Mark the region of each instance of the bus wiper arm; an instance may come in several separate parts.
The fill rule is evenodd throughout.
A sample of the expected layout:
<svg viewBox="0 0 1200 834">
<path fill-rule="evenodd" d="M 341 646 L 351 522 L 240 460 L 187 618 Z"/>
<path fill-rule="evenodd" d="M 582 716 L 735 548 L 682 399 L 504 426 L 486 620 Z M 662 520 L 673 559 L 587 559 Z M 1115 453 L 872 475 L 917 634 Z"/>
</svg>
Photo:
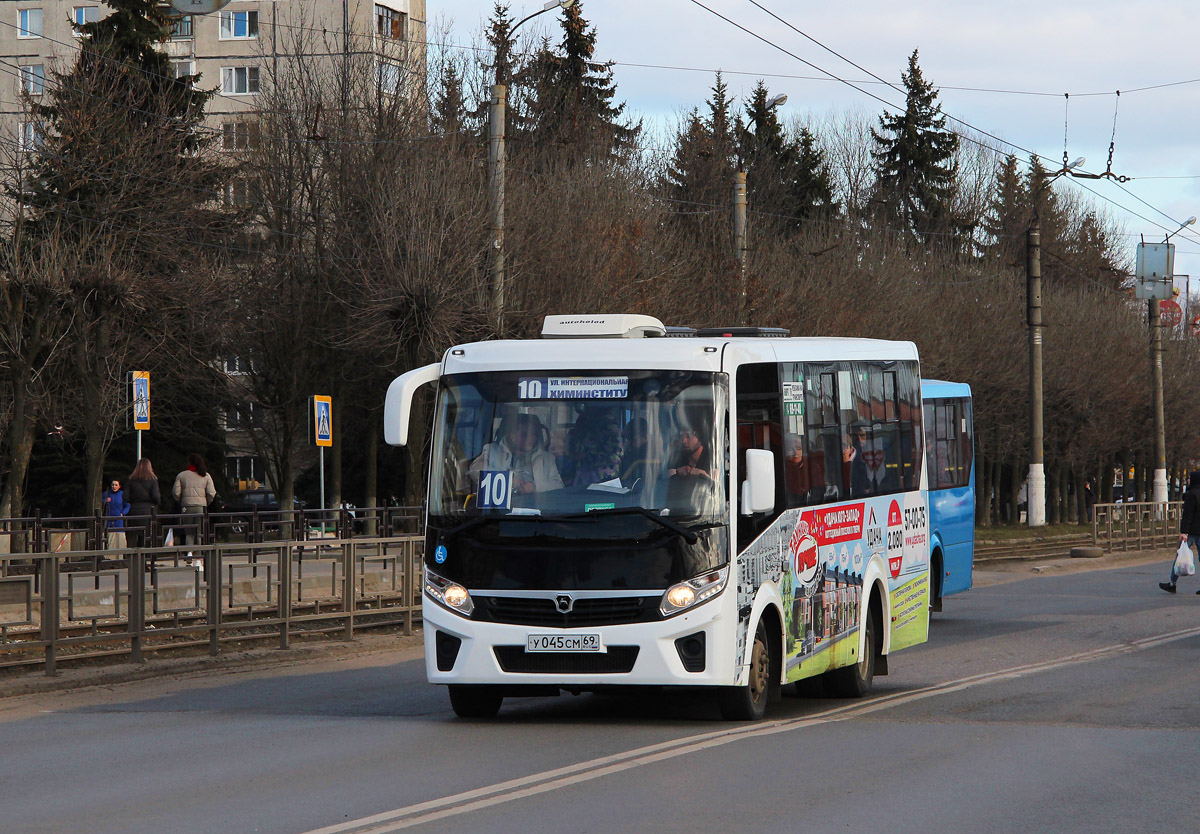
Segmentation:
<svg viewBox="0 0 1200 834">
<path fill-rule="evenodd" d="M 579 514 L 574 514 L 563 517 L 574 518 L 593 517 L 599 515 L 609 515 L 635 513 L 643 516 L 659 524 L 669 530 L 683 537 L 688 544 L 695 544 L 698 540 L 698 535 L 695 531 L 677 524 L 673 521 L 641 506 L 634 506 L 604 510 L 595 510 Z"/>
</svg>

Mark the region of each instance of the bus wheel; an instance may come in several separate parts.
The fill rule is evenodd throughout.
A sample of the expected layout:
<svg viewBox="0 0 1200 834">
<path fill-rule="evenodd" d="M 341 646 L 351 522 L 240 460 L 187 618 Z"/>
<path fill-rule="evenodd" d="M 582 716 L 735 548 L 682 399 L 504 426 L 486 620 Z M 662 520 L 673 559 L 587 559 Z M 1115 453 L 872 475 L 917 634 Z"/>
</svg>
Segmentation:
<svg viewBox="0 0 1200 834">
<path fill-rule="evenodd" d="M 930 564 L 930 605 L 929 607 L 931 612 L 942 612 L 942 593 L 943 573 L 941 553 L 940 550 L 935 552 Z"/>
<path fill-rule="evenodd" d="M 760 619 L 754 638 L 751 654 L 748 684 L 744 686 L 722 688 L 719 694 L 719 703 L 722 716 L 725 720 L 746 721 L 757 721 L 763 718 L 770 695 L 777 685 L 777 681 L 772 679 L 772 670 L 777 668 L 772 653 L 771 642 L 768 637 L 764 620 Z"/>
<path fill-rule="evenodd" d="M 828 673 L 828 682 L 831 693 L 834 697 L 849 698 L 861 698 L 870 691 L 874 675 L 876 658 L 878 651 L 878 625 L 876 621 L 875 605 L 868 608 L 865 630 L 864 650 L 857 663 L 851 666 L 841 668 Z"/>
<path fill-rule="evenodd" d="M 451 705 L 456 715 L 463 718 L 491 718 L 497 715 L 503 700 L 503 696 L 497 687 L 484 685 L 463 685 L 449 685 L 449 694 Z"/>
</svg>

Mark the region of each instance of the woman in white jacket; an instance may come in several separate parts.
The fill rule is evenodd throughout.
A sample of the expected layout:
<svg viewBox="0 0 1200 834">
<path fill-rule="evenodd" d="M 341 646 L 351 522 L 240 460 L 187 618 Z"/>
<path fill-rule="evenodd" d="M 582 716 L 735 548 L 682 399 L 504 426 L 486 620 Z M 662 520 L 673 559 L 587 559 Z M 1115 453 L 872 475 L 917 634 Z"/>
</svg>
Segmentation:
<svg viewBox="0 0 1200 834">
<path fill-rule="evenodd" d="M 563 483 L 553 456 L 545 447 L 544 430 L 538 416 L 531 414 L 515 414 L 502 420 L 497 440 L 484 446 L 481 453 L 469 467 L 473 487 L 478 487 L 479 472 L 490 470 L 514 471 L 512 490 L 514 494 L 527 494 L 563 488 Z"/>
<path fill-rule="evenodd" d="M 216 494 L 215 486 L 202 456 L 194 453 L 188 455 L 188 467 L 178 474 L 174 482 L 172 493 L 179 504 L 182 512 L 191 515 L 202 515 Z M 198 535 L 200 522 L 198 518 L 195 523 L 185 525 L 185 544 L 192 545 L 199 543 Z"/>
</svg>

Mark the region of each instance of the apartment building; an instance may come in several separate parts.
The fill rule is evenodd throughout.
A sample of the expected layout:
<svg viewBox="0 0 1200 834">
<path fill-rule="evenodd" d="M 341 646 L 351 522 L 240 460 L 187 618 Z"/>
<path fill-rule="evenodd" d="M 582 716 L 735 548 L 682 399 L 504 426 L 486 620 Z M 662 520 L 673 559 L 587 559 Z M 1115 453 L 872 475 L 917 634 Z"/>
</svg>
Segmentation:
<svg viewBox="0 0 1200 834">
<path fill-rule="evenodd" d="M 370 56 L 376 65 L 378 83 L 382 92 L 402 95 L 409 86 L 423 83 L 425 68 L 426 0 L 232 0 L 220 11 L 203 15 L 176 14 L 165 48 L 178 75 L 198 74 L 200 88 L 218 90 L 207 105 L 208 124 L 222 133 L 220 147 L 234 154 L 254 146 L 258 132 L 249 113 L 272 72 L 284 61 L 328 61 L 332 73 L 345 52 Z M 53 83 L 53 71 L 66 72 L 73 66 L 80 43 L 73 25 L 97 21 L 111 12 L 104 3 L 93 0 L 0 0 L 0 160 L 37 145 L 38 125 L 29 115 L 28 102 L 44 94 Z M 253 488 L 266 480 L 264 468 L 254 454 L 248 431 L 254 421 L 254 403 L 244 402 L 227 408 L 221 416 L 227 436 L 226 478 L 239 489 Z M 243 360 L 231 358 L 224 367 L 234 391 L 239 389 Z M 245 180 L 227 183 L 226 199 L 234 203 L 247 198 Z"/>
<path fill-rule="evenodd" d="M 251 127 L 238 120 L 251 107 L 268 73 L 283 60 L 335 58 L 344 50 L 375 53 L 380 88 L 389 93 L 402 93 L 405 85 L 423 77 L 425 64 L 426 0 L 233 0 L 219 12 L 203 15 L 178 15 L 165 46 L 178 74 L 200 74 L 199 87 L 218 90 L 208 105 L 209 122 L 225 132 L 224 146 L 234 150 L 250 141 Z M 52 72 L 71 68 L 79 43 L 73 25 L 94 21 L 110 13 L 104 3 L 85 0 L 0 0 L 0 136 L 23 148 L 36 141 L 37 127 L 27 116 L 24 95 L 39 96 L 52 81 Z"/>
</svg>

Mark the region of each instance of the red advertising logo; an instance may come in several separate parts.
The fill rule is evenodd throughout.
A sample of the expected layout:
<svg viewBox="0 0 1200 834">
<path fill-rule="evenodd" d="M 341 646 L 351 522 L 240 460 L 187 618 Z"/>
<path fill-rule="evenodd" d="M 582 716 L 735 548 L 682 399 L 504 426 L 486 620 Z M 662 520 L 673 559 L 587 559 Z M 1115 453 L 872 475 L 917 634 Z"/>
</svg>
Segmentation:
<svg viewBox="0 0 1200 834">
<path fill-rule="evenodd" d="M 819 544 L 823 546 L 861 539 L 863 535 L 863 525 L 864 503 L 857 503 L 843 506 L 813 510 L 805 513 L 803 518 L 808 524 L 811 533 Z"/>
<path fill-rule="evenodd" d="M 903 520 L 899 505 L 896 500 L 892 500 L 888 512 L 888 526 L 887 543 L 889 572 L 893 580 L 899 576 L 903 563 L 903 532 L 902 528 Z"/>
<path fill-rule="evenodd" d="M 810 534 L 810 525 L 805 521 L 801 520 L 797 525 L 789 542 L 789 549 L 793 555 L 795 573 L 799 581 L 803 584 L 810 583 L 815 576 L 818 565 L 818 548 L 816 539 Z"/>
</svg>

